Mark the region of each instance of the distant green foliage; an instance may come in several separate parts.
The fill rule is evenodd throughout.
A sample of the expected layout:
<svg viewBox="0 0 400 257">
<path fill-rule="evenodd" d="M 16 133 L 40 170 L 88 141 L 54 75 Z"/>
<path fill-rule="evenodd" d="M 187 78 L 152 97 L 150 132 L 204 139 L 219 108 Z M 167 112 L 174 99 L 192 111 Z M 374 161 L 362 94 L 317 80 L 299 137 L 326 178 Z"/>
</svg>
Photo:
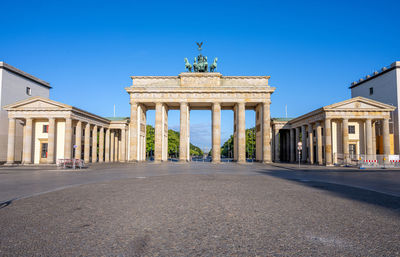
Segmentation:
<svg viewBox="0 0 400 257">
<path fill-rule="evenodd" d="M 254 128 L 246 129 L 246 157 L 249 158 L 254 157 L 255 159 L 255 151 L 256 147 L 255 143 L 256 135 L 255 128 L 253 127 Z M 233 151 L 234 143 L 234 138 L 232 134 L 228 140 L 224 142 L 223 146 L 221 148 L 221 155 L 224 157 L 229 158 L 233 158 L 233 154 L 234 150 Z"/>
<path fill-rule="evenodd" d="M 170 157 L 178 157 L 179 155 L 180 133 L 170 129 L 169 131 L 168 129 L 168 153 Z M 149 125 L 147 125 L 146 142 L 146 151 L 148 156 L 154 156 L 154 141 L 155 131 L 153 126 Z M 194 144 L 190 144 L 190 155 L 195 156 L 201 156 L 203 155 L 203 151 L 198 147 L 193 145 Z"/>
</svg>

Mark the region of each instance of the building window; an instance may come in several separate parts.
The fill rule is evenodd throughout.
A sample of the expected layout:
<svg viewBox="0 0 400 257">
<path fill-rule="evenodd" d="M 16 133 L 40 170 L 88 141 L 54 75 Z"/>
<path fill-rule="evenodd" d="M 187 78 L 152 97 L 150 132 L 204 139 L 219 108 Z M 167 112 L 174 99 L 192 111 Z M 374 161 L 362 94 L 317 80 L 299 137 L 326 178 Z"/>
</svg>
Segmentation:
<svg viewBox="0 0 400 257">
<path fill-rule="evenodd" d="M 348 126 L 348 133 L 351 134 L 355 134 L 355 126 Z"/>
<path fill-rule="evenodd" d="M 373 95 L 373 87 L 372 87 L 370 88 L 369 89 L 369 95 Z"/>
<path fill-rule="evenodd" d="M 48 125 L 43 125 L 43 133 L 48 133 Z"/>
<path fill-rule="evenodd" d="M 26 94 L 30 96 L 31 96 L 31 88 L 30 87 L 26 87 Z"/>
<path fill-rule="evenodd" d="M 350 156 L 352 156 L 356 155 L 356 144 L 349 144 L 349 152 Z"/>
</svg>

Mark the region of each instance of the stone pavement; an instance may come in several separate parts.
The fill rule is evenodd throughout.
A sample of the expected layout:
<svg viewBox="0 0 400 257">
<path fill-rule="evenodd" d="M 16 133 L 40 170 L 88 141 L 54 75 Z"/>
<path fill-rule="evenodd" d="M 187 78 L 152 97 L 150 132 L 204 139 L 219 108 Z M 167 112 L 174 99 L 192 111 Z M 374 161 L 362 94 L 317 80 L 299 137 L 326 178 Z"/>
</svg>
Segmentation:
<svg viewBox="0 0 400 257">
<path fill-rule="evenodd" d="M 400 256 L 400 197 L 395 195 L 396 190 L 391 194 L 370 190 L 374 181 L 382 188 L 399 182 L 398 171 L 367 172 L 347 170 L 327 171 L 322 170 L 316 176 L 317 171 L 296 171 L 281 164 L 277 167 L 258 164 L 248 165 L 224 164 L 218 165 L 204 164 L 152 164 L 93 166 L 87 170 L 78 171 L 17 169 L 0 169 L 0 199 L 21 198 L 4 204 L 0 208 L 0 256 L 7 256 L 187 256 L 256 256 Z M 12 184 L 5 190 L 5 184 Z M 365 181 L 357 185 L 358 180 Z"/>
</svg>

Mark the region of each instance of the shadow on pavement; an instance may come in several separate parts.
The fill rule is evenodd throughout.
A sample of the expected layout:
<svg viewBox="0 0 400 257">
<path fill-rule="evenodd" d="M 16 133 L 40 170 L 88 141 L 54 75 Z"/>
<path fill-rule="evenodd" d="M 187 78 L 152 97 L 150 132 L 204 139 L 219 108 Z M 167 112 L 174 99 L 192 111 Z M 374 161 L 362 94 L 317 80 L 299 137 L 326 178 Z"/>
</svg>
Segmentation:
<svg viewBox="0 0 400 257">
<path fill-rule="evenodd" d="M 0 202 L 0 209 L 2 209 L 10 205 L 13 201 L 14 200 L 8 200 L 10 201 Z"/>
<path fill-rule="evenodd" d="M 374 191 L 345 185 L 341 185 L 327 182 L 313 181 L 306 179 L 290 177 L 282 175 L 282 172 L 260 171 L 256 171 L 260 174 L 271 176 L 277 178 L 295 182 L 301 185 L 325 191 L 341 197 L 369 204 L 371 204 L 388 209 L 400 215 L 400 197 L 395 196 L 382 193 Z"/>
</svg>

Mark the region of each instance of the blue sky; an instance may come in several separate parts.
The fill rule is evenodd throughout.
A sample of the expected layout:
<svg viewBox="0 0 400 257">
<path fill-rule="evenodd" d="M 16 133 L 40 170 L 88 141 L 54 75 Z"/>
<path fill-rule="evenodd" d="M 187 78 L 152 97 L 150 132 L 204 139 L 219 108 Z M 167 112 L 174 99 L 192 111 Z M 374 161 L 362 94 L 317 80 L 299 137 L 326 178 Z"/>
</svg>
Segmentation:
<svg viewBox="0 0 400 257">
<path fill-rule="evenodd" d="M 278 89 L 272 96 L 271 113 L 273 117 L 284 117 L 286 104 L 289 117 L 294 117 L 323 106 L 349 98 L 351 93 L 348 87 L 351 82 L 400 59 L 398 16 L 400 1 L 83 1 L 21 1 L 16 0 L 2 2 L 2 30 L 0 34 L 0 60 L 8 63 L 51 83 L 51 98 L 103 116 L 112 116 L 115 103 L 117 116 L 129 116 L 129 97 L 123 89 L 131 84 L 130 75 L 177 75 L 184 70 L 183 57 L 193 58 L 197 53 L 194 41 L 204 41 L 203 53 L 210 58 L 219 57 L 218 71 L 225 75 L 271 75 L 270 84 Z M 210 111 L 191 111 L 191 142 L 205 148 L 211 144 Z M 225 110 L 222 114 L 222 141 L 232 132 L 233 113 Z M 169 122 L 171 128 L 179 128 L 179 111 L 170 111 Z M 254 125 L 254 114 L 246 111 L 246 127 Z M 148 124 L 154 124 L 154 112 L 150 111 L 148 115 Z"/>
</svg>

